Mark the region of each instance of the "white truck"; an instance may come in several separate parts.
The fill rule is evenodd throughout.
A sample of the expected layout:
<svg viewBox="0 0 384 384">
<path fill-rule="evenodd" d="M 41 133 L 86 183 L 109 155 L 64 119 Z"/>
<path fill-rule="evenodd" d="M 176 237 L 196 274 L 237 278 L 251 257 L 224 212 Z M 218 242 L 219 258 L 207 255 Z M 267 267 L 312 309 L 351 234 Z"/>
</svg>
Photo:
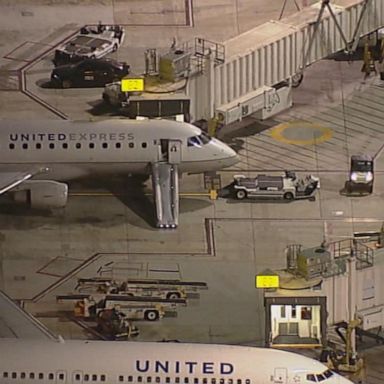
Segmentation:
<svg viewBox="0 0 384 384">
<path fill-rule="evenodd" d="M 247 177 L 243 175 L 235 175 L 234 180 L 230 187 L 235 197 L 239 200 L 247 198 L 269 198 L 289 200 L 308 199 L 315 200 L 315 192 L 320 186 L 319 178 L 312 175 L 308 175 L 304 178 L 299 179 L 293 171 L 285 171 L 284 176 L 259 175 L 255 177 Z"/>
</svg>

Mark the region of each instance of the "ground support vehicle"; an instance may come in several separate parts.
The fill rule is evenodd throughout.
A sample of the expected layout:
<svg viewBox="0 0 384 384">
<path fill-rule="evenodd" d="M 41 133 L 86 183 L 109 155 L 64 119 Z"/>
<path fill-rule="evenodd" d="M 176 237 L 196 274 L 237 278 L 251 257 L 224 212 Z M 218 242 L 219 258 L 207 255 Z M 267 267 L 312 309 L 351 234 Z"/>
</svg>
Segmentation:
<svg viewBox="0 0 384 384">
<path fill-rule="evenodd" d="M 347 182 L 347 192 L 350 193 L 357 192 L 364 193 L 372 193 L 373 189 L 374 177 L 374 161 L 372 157 L 368 155 L 353 155 L 351 157 L 349 179 Z"/>
<path fill-rule="evenodd" d="M 163 286 L 151 284 L 138 284 L 126 281 L 118 281 L 108 278 L 96 277 L 94 278 L 80 278 L 75 288 L 76 291 L 80 293 L 97 293 L 95 292 L 110 294 L 120 294 L 128 296 L 143 297 L 153 297 L 167 299 L 187 299 L 186 291 L 183 287 L 177 286 Z"/>
<path fill-rule="evenodd" d="M 247 198 L 262 198 L 292 200 L 307 199 L 314 200 L 316 191 L 320 186 L 319 178 L 312 175 L 308 175 L 302 179 L 297 178 L 295 173 L 291 171 L 286 171 L 283 176 L 259 175 L 255 177 L 247 177 L 243 175 L 235 175 L 233 183 L 229 187 L 233 195 L 239 200 Z"/>
<path fill-rule="evenodd" d="M 138 320 L 155 321 L 160 319 L 164 316 L 166 311 L 175 311 L 178 305 L 186 305 L 186 299 L 165 299 L 149 297 L 134 297 L 121 294 L 109 294 L 97 293 L 92 295 L 86 294 L 77 294 L 61 295 L 55 296 L 58 302 L 71 300 L 75 302 L 74 312 L 76 316 L 90 319 L 94 319 L 100 311 L 107 309 L 115 309 L 124 314 L 130 320 Z"/>
<path fill-rule="evenodd" d="M 127 318 L 125 314 L 119 311 L 114 308 L 110 309 L 106 309 L 102 310 L 97 314 L 96 319 L 97 324 L 96 328 L 102 335 L 114 340 L 129 339 L 139 335 L 139 331 L 137 327 L 130 322 Z"/>
<path fill-rule="evenodd" d="M 110 25 L 98 24 L 98 27 L 87 26 L 82 28 L 77 35 L 76 35 L 67 42 L 56 49 L 53 61 L 55 66 L 77 62 L 86 58 L 101 58 L 111 52 L 115 52 L 119 48 L 123 41 L 125 35 L 124 28 L 118 25 Z"/>
<path fill-rule="evenodd" d="M 189 121 L 190 105 L 190 98 L 186 95 L 182 93 L 170 93 L 164 94 L 143 92 L 139 95 L 133 95 L 128 92 L 123 92 L 121 89 L 121 81 L 111 83 L 106 84 L 102 95 L 102 97 L 105 103 L 119 110 L 119 113 L 130 118 L 135 118 L 138 116 L 150 118 L 173 118 L 175 117 L 180 118 L 184 121 Z"/>
<path fill-rule="evenodd" d="M 54 87 L 68 88 L 75 87 L 101 87 L 112 80 L 120 79 L 128 74 L 130 67 L 126 63 L 117 61 L 110 59 L 85 59 L 74 64 L 62 65 L 54 68 L 51 74 L 51 85 Z"/>
</svg>

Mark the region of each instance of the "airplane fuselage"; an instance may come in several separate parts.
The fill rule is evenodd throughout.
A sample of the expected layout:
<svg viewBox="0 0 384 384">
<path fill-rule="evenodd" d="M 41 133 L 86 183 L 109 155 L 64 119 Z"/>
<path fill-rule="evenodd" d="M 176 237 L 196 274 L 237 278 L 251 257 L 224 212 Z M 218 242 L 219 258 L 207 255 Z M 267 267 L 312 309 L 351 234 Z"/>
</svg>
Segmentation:
<svg viewBox="0 0 384 384">
<path fill-rule="evenodd" d="M 170 160 L 174 150 L 179 172 L 197 173 L 222 169 L 236 162 L 236 153 L 215 138 L 208 142 L 195 145 L 202 133 L 200 129 L 190 124 L 161 120 L 139 121 L 123 119 L 95 122 L 49 121 L 1 121 L 0 140 L 0 170 L 19 169 L 30 167 L 47 169 L 33 179 L 53 179 L 57 181 L 64 181 L 93 174 L 130 173 L 149 174 L 151 170 L 149 164 L 157 162 Z"/>
<path fill-rule="evenodd" d="M 105 383 L 165 383 L 204 384 L 304 384 L 318 382 L 311 377 L 322 378 L 322 384 L 349 384 L 349 381 L 330 371 L 321 363 L 297 354 L 272 349 L 204 344 L 86 341 L 68 341 L 62 342 L 10 339 L 1 339 L 0 344 L 0 384 L 29 383 Z"/>
</svg>

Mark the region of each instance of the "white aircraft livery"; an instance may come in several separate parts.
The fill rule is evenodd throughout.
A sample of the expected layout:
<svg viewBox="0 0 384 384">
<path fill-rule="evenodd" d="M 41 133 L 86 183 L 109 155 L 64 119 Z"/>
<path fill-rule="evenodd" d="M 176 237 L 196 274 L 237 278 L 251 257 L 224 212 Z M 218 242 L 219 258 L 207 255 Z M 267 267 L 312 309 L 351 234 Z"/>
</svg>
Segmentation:
<svg viewBox="0 0 384 384">
<path fill-rule="evenodd" d="M 20 308 L 4 293 L 0 291 L 0 384 L 128 384 L 250 384 L 352 384 L 352 382 L 332 371 L 318 361 L 293 353 L 273 349 L 209 344 L 166 343 L 158 342 L 74 341 L 67 341 L 57 338 L 36 319 Z"/>
<path fill-rule="evenodd" d="M 0 339 L 0 384 L 30 383 L 37 384 L 61 383 L 65 384 L 96 383 L 118 384 L 127 383 L 146 383 L 221 384 L 352 384 L 349 380 L 331 371 L 320 362 L 294 353 L 265 348 L 245 347 L 224 345 L 150 342 L 77 341 L 50 341 L 7 339 Z"/>
<path fill-rule="evenodd" d="M 210 137 L 195 125 L 167 120 L 148 120 L 140 121 L 124 119 L 114 119 L 96 122 L 86 122 L 55 120 L 36 121 L 14 120 L 0 120 L 0 194 L 10 192 L 16 201 L 25 202 L 36 208 L 49 208 L 64 207 L 67 201 L 68 191 L 66 181 L 92 175 L 103 177 L 109 174 L 147 174 L 152 176 L 153 189 L 158 227 L 173 228 L 178 225 L 178 175 L 184 172 L 197 173 L 219 170 L 234 164 L 239 160 L 237 155 L 230 147 L 218 140 Z"/>
</svg>

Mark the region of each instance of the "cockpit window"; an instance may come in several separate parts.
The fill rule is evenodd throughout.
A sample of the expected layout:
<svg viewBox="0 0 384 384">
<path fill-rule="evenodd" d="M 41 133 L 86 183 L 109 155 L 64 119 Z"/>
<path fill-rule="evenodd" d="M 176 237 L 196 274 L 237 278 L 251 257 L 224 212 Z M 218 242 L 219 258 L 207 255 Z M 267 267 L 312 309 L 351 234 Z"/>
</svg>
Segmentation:
<svg viewBox="0 0 384 384">
<path fill-rule="evenodd" d="M 187 145 L 190 146 L 194 146 L 201 147 L 202 145 L 202 143 L 198 136 L 194 136 L 189 138 L 188 139 Z"/>
<path fill-rule="evenodd" d="M 203 131 L 200 135 L 196 136 L 189 137 L 187 141 L 188 146 L 193 146 L 200 147 L 210 142 L 211 141 L 211 137 L 205 133 Z"/>
<path fill-rule="evenodd" d="M 202 132 L 199 136 L 199 137 L 204 145 L 205 144 L 206 144 L 210 142 L 211 141 L 211 137 L 204 132 Z"/>
<path fill-rule="evenodd" d="M 316 377 L 317 377 L 317 381 L 320 382 L 326 379 L 322 374 L 317 374 Z"/>
<path fill-rule="evenodd" d="M 307 374 L 307 380 L 309 381 L 316 382 L 316 379 L 314 374 Z"/>
<path fill-rule="evenodd" d="M 333 376 L 333 372 L 331 370 L 327 370 L 322 373 L 326 378 L 332 377 L 330 376 Z"/>
</svg>

